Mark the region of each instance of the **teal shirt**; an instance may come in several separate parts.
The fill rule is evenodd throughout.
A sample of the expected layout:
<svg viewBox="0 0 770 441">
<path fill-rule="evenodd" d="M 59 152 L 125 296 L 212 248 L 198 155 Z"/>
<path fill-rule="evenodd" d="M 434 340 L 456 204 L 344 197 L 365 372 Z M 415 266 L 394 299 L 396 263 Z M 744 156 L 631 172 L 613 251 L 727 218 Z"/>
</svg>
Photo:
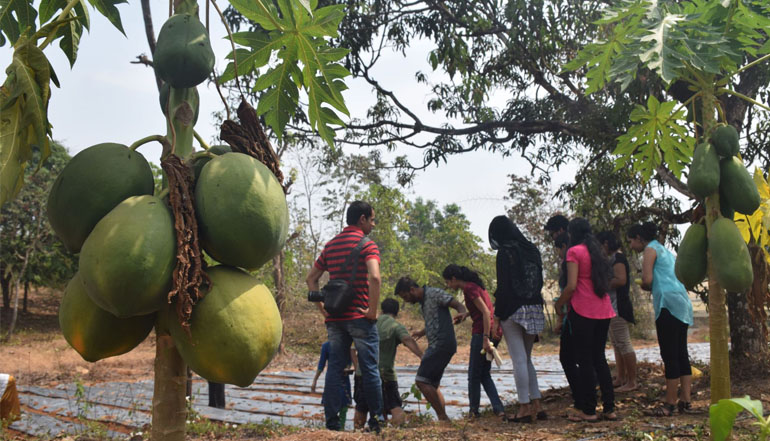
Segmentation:
<svg viewBox="0 0 770 441">
<path fill-rule="evenodd" d="M 693 325 L 693 308 L 686 289 L 682 283 L 676 278 L 674 270 L 675 260 L 675 256 L 656 240 L 652 240 L 647 246 L 653 249 L 656 253 L 656 258 L 653 269 L 652 296 L 654 310 L 656 319 L 659 317 L 661 309 L 665 308 L 677 319 L 688 325 Z"/>
</svg>

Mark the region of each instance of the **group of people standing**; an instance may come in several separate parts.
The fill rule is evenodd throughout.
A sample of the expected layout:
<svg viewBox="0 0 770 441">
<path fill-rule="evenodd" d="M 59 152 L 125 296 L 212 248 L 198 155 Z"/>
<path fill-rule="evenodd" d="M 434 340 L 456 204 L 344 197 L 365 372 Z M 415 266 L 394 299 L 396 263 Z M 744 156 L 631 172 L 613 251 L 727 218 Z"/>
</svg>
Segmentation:
<svg viewBox="0 0 770 441">
<path fill-rule="evenodd" d="M 345 413 L 350 402 L 350 386 L 344 372 L 351 360 L 355 361 L 357 378 L 356 427 L 363 426 L 368 412 L 369 429 L 378 433 L 388 413 L 396 424 L 405 421 L 394 366 L 397 344 L 403 344 L 421 359 L 414 382 L 442 421 L 448 419 L 440 384 L 444 372 L 458 348 L 453 327 L 471 317 L 472 331 L 468 368 L 469 417 L 479 416 L 481 387 L 490 400 L 492 411 L 506 421 L 527 422 L 549 418 L 540 403 L 542 397 L 532 359 L 533 346 L 545 326 L 542 258 L 537 246 L 506 216 L 496 216 L 489 225 L 490 246 L 497 251 L 494 303 L 479 275 L 469 268 L 452 263 L 441 272 L 448 290 L 463 290 L 464 304 L 443 289 L 420 284 L 408 276 L 400 277 L 393 293 L 408 303 L 419 304 L 426 327 L 411 334 L 396 319 L 400 307 L 394 298 L 383 301 L 381 316 L 377 315 L 381 284 L 379 250 L 374 242 L 365 238 L 375 226 L 375 211 L 367 202 L 355 201 L 346 212 L 347 227 L 327 244 L 305 280 L 312 296 L 316 296 L 322 274 L 328 271 L 331 279 L 351 279 L 354 297 L 346 312 L 332 316 L 318 303 L 327 327 L 328 368 L 325 376 L 323 402 L 327 429 L 343 430 Z M 560 359 L 573 395 L 574 407 L 567 416 L 572 421 L 598 421 L 596 383 L 601 389 L 603 419 L 616 420 L 614 393 L 637 389 L 636 360 L 627 324 L 635 322 L 629 294 L 629 266 L 615 235 L 609 231 L 594 235 L 588 220 L 556 215 L 545 226 L 562 260 L 559 280 L 560 294 L 554 305 L 558 316 L 557 329 L 561 336 Z M 656 227 L 650 223 L 632 226 L 628 231 L 630 248 L 643 253 L 642 288 L 652 291 L 659 340 L 666 373 L 666 398 L 652 413 L 663 416 L 690 409 L 691 374 L 686 343 L 687 329 L 692 323 L 692 309 L 686 289 L 674 277 L 672 254 L 656 241 Z M 490 374 L 492 352 L 503 337 L 512 361 L 519 406 L 515 414 L 507 415 Z M 616 353 L 617 378 L 613 381 L 604 353 L 608 333 Z M 360 256 L 353 271 L 343 265 L 353 250 Z M 428 343 L 424 353 L 414 340 L 426 336 Z M 324 367 L 320 363 L 316 381 Z M 458 311 L 453 318 L 449 309 Z"/>
</svg>

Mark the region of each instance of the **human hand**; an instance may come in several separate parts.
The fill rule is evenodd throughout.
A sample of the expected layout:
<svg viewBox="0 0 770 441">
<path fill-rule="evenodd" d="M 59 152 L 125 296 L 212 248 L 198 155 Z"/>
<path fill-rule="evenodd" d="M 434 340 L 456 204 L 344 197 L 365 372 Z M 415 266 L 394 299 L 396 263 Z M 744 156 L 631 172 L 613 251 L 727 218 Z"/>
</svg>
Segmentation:
<svg viewBox="0 0 770 441">
<path fill-rule="evenodd" d="M 492 354 L 494 349 L 492 344 L 487 336 L 483 336 L 483 348 L 486 353 Z"/>
<path fill-rule="evenodd" d="M 363 314 L 366 319 L 370 321 L 376 321 L 377 317 L 376 316 L 376 309 L 368 308 L 359 308 L 361 307 L 357 308 L 357 309 L 359 313 Z"/>
<path fill-rule="evenodd" d="M 316 393 L 317 382 L 315 381 L 314 380 L 311 386 L 311 393 Z"/>
<path fill-rule="evenodd" d="M 559 321 L 558 319 L 554 326 L 554 333 L 559 334 L 561 333 L 561 330 L 563 325 L 563 321 L 561 320 L 561 316 L 559 316 Z"/>
<path fill-rule="evenodd" d="M 460 323 L 466 319 L 469 315 L 468 311 L 464 313 L 459 313 L 453 318 L 453 322 L 455 325 Z"/>
<path fill-rule="evenodd" d="M 411 333 L 411 337 L 416 340 L 417 340 L 425 335 L 425 331 L 424 330 L 420 330 L 418 331 L 414 331 Z"/>
</svg>

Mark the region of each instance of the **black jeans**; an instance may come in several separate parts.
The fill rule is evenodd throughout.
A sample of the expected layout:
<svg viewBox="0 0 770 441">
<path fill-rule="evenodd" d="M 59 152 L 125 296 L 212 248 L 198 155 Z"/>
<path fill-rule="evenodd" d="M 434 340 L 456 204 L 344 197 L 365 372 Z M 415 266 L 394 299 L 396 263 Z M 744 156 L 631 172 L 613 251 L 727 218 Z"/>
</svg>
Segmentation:
<svg viewBox="0 0 770 441">
<path fill-rule="evenodd" d="M 661 355 L 664 365 L 666 379 L 678 379 L 679 377 L 692 374 L 687 345 L 687 339 L 688 325 L 674 317 L 667 308 L 662 308 L 656 322 L 656 329 Z"/>
<path fill-rule="evenodd" d="M 573 333 L 573 346 L 577 356 L 579 377 L 577 407 L 587 415 L 595 415 L 597 403 L 595 384 L 597 379 L 601 390 L 604 413 L 614 412 L 614 392 L 610 370 L 605 357 L 605 349 L 610 319 L 592 319 L 584 317 L 572 310 L 569 314 L 569 320 Z"/>
<path fill-rule="evenodd" d="M 575 408 L 579 408 L 578 403 L 578 395 L 579 373 L 576 353 L 574 343 L 574 338 L 571 327 L 571 323 L 568 317 L 561 329 L 559 359 L 570 388 L 573 399 L 573 404 Z"/>
</svg>

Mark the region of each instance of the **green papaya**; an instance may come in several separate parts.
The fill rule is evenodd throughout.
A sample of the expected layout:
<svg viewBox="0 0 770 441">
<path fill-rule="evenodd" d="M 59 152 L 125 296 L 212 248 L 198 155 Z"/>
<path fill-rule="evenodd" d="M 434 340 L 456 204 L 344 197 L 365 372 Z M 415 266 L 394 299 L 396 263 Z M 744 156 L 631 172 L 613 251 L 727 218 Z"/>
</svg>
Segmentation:
<svg viewBox="0 0 770 441">
<path fill-rule="evenodd" d="M 719 189 L 720 173 L 720 165 L 719 158 L 713 146 L 707 143 L 703 143 L 696 147 L 691 165 L 687 183 L 689 189 L 698 197 L 703 199 L 710 195 Z"/>
<path fill-rule="evenodd" d="M 687 230 L 680 244 L 675 263 L 675 275 L 689 290 L 703 281 L 707 272 L 707 230 L 705 226 L 701 224 L 693 224 Z"/>
<path fill-rule="evenodd" d="M 171 86 L 167 83 L 164 82 L 159 92 L 159 100 L 160 106 L 164 116 L 167 116 L 167 112 L 168 102 L 170 96 Z M 194 109 L 194 113 L 193 118 L 192 125 L 196 125 L 199 114 L 200 107 L 199 103 L 200 101 L 199 94 L 196 88 L 190 88 L 191 98 L 191 104 Z"/>
<path fill-rule="evenodd" d="M 736 211 L 743 214 L 752 214 L 759 208 L 761 200 L 758 190 L 751 176 L 739 158 L 733 156 L 722 160 L 720 166 L 720 199 L 726 200 L 730 207 Z"/>
<path fill-rule="evenodd" d="M 211 283 L 211 289 L 194 307 L 190 321 L 190 335 L 184 332 L 177 318 L 175 308 L 168 308 L 162 317 L 161 326 L 167 327 L 181 356 L 190 368 L 205 379 L 213 382 L 234 384 L 243 387 L 250 385 L 261 370 L 265 368 L 278 350 L 282 333 L 282 322 L 277 306 L 269 290 L 252 276 L 238 269 L 224 266 L 215 266 L 207 270 Z"/>
<path fill-rule="evenodd" d="M 159 76 L 173 88 L 189 88 L 194 87 L 206 80 L 213 70 L 215 59 L 206 28 L 195 16 L 188 14 L 176 14 L 169 18 L 164 24 L 159 32 L 153 61 L 155 69 Z"/>
<path fill-rule="evenodd" d="M 739 135 L 736 129 L 730 125 L 722 125 L 713 130 L 711 134 L 710 140 L 717 152 L 720 156 L 729 158 L 729 157 L 737 155 L 739 152 Z"/>
<path fill-rule="evenodd" d="M 53 184 L 47 200 L 47 213 L 50 225 L 69 251 L 78 252 L 89 234 L 99 220 L 123 200 L 131 196 L 152 194 L 154 190 L 153 175 L 148 162 L 140 153 L 130 150 L 127 146 L 113 143 L 104 143 L 88 147 L 74 156 L 66 165 Z"/>
<path fill-rule="evenodd" d="M 98 223 L 83 245 L 79 260 L 79 269 L 88 294 L 96 305 L 120 318 L 149 314 L 158 310 L 167 302 L 167 294 L 171 288 L 172 274 L 176 261 L 176 236 L 171 212 L 161 199 L 153 196 L 135 196 L 127 199 L 119 204 Z"/>
<path fill-rule="evenodd" d="M 196 183 L 203 168 L 212 158 L 208 156 L 203 156 L 195 158 L 192 162 L 192 166 L 194 175 Z M 206 152 L 219 156 L 233 151 L 229 145 L 215 145 L 210 147 Z"/>
<path fill-rule="evenodd" d="M 723 197 L 720 190 L 720 212 L 721 216 L 725 217 L 725 218 L 733 220 L 735 217 L 735 212 L 729 204 L 724 196 Z"/>
<path fill-rule="evenodd" d="M 708 237 L 708 248 L 711 256 L 716 278 L 722 287 L 731 292 L 741 292 L 751 287 L 753 280 L 753 272 L 751 260 L 748 249 L 738 228 L 731 219 L 720 217 L 712 223 Z"/>
<path fill-rule="evenodd" d="M 60 328 L 65 339 L 86 361 L 93 362 L 109 357 L 123 354 L 130 351 L 144 340 L 153 328 L 155 321 L 155 314 L 124 318 L 119 318 L 98 307 L 87 295 L 79 271 L 68 284 L 62 297 L 58 313 Z"/>
<path fill-rule="evenodd" d="M 200 230 L 200 239 L 203 249 L 218 262 L 251 270 L 258 268 L 277 254 L 286 242 L 288 227 L 288 210 L 283 189 L 274 175 L 264 164 L 252 157 L 241 153 L 227 153 L 210 160 L 202 169 L 195 190 L 196 213 Z"/>
</svg>

